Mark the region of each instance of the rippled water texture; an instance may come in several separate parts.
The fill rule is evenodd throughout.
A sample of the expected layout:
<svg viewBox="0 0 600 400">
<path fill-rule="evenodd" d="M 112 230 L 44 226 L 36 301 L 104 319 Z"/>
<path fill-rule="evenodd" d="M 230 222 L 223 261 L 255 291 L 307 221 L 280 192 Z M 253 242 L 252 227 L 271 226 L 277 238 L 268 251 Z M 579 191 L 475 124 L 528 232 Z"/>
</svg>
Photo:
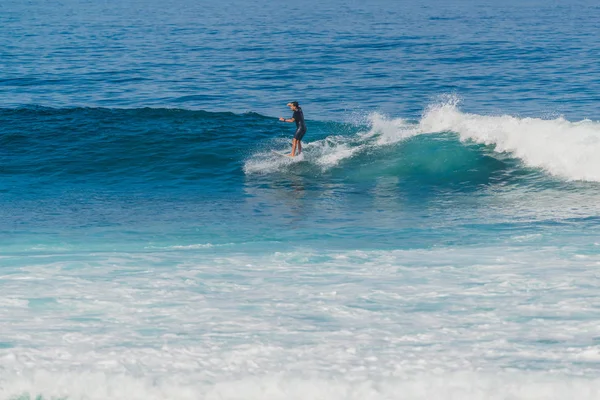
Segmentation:
<svg viewBox="0 0 600 400">
<path fill-rule="evenodd" d="M 596 58 L 598 5 L 590 0 L 547 3 L 542 1 L 468 1 L 430 2 L 375 0 L 365 4 L 354 1 L 306 1 L 281 3 L 233 0 L 228 2 L 175 0 L 158 1 L 67 1 L 59 2 L 6 0 L 0 6 L 0 41 L 2 45 L 0 94 L 4 105 L 36 104 L 61 107 L 84 106 L 126 107 L 165 106 L 221 111 L 253 111 L 269 115 L 281 113 L 281 105 L 293 98 L 305 103 L 309 119 L 344 119 L 344 111 L 379 110 L 397 117 L 418 114 L 435 96 L 453 91 L 461 95 L 470 111 L 525 114 L 537 117 L 561 112 L 575 119 L 598 117 L 597 94 L 600 90 Z"/>
</svg>

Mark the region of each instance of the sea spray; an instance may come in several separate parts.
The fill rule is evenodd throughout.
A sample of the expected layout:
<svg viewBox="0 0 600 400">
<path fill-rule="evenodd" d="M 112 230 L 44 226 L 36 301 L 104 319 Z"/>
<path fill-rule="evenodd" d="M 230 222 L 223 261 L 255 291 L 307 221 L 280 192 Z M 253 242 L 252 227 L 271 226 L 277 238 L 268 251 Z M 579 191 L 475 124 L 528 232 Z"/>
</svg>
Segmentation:
<svg viewBox="0 0 600 400">
<path fill-rule="evenodd" d="M 522 118 L 507 115 L 491 116 L 463 113 L 453 101 L 448 103 L 433 105 L 427 110 L 419 124 L 421 132 L 444 132 L 449 131 L 458 133 L 463 141 L 472 141 L 494 146 L 496 152 L 507 152 L 520 159 L 528 166 L 542 169 L 552 174 L 568 180 L 600 181 L 600 122 L 586 120 L 571 122 L 561 118 L 552 119 Z"/>
</svg>

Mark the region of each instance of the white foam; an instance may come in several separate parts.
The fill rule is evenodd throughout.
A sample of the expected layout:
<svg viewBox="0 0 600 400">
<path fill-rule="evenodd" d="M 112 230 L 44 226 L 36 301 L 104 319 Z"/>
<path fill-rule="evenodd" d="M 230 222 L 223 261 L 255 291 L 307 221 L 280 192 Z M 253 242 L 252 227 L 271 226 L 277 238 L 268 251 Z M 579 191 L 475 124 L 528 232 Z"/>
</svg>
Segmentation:
<svg viewBox="0 0 600 400">
<path fill-rule="evenodd" d="M 389 118 L 379 113 L 372 113 L 368 118 L 370 130 L 364 134 L 358 134 L 364 137 L 375 138 L 375 145 L 382 146 L 395 143 L 424 132 L 419 130 L 417 125 L 413 124 L 402 118 Z"/>
<path fill-rule="evenodd" d="M 515 248 L 466 248 L 394 251 L 305 251 L 245 255 L 227 252 L 220 254 L 167 249 L 150 253 L 96 253 L 73 269 L 60 254 L 26 258 L 14 268 L 4 268 L 0 321 L 0 400 L 20 395 L 81 398 L 196 398 L 249 399 L 312 398 L 505 399 L 567 398 L 567 391 L 584 399 L 598 393 L 598 347 L 597 304 L 600 285 L 593 279 L 600 257 L 591 253 L 585 258 L 575 257 L 581 251 L 523 246 Z M 529 375 L 528 370 L 546 371 Z"/>
<path fill-rule="evenodd" d="M 432 106 L 426 112 L 420 122 L 420 131 L 425 132 L 437 132 L 450 131 L 459 133 L 461 140 L 472 140 L 478 143 L 494 145 L 497 152 L 509 152 L 520 159 L 528 166 L 543 169 L 551 174 L 570 180 L 600 181 L 600 123 L 587 120 L 572 122 L 559 118 L 549 120 L 537 118 L 520 118 L 506 115 L 500 116 L 485 116 L 460 112 L 457 106 L 457 100 Z"/>
<path fill-rule="evenodd" d="M 244 172 L 247 174 L 266 174 L 284 170 L 297 163 L 304 160 L 304 154 L 301 154 L 295 157 L 286 157 L 276 154 L 269 150 L 270 151 L 260 151 L 252 155 L 244 164 Z M 280 153 L 286 153 L 286 150 L 281 150 Z"/>
<path fill-rule="evenodd" d="M 0 399 L 48 399 L 67 398 L 71 400 L 98 400 L 115 399 L 148 400 L 195 400 L 199 399 L 212 400 L 455 400 L 566 400 L 575 398 L 579 400 L 596 400 L 600 389 L 600 380 L 539 373 L 506 373 L 494 374 L 478 372 L 467 372 L 446 374 L 431 372 L 409 377 L 390 377 L 381 379 L 355 380 L 315 378 L 294 378 L 281 373 L 270 376 L 259 376 L 212 383 L 203 382 L 193 375 L 166 377 L 159 379 L 136 377 L 129 374 L 117 374 L 73 372 L 64 374 L 54 372 L 40 371 L 32 374 L 26 373 L 0 377 Z"/>
<path fill-rule="evenodd" d="M 214 245 L 210 243 L 200 243 L 202 244 L 180 245 L 166 246 L 162 247 L 160 246 L 150 246 L 144 247 L 147 249 L 163 249 L 184 250 L 203 249 L 216 247 Z"/>
<path fill-rule="evenodd" d="M 321 140 L 311 141 L 304 144 L 302 157 L 292 158 L 281 157 L 270 152 L 261 151 L 253 155 L 245 162 L 244 169 L 245 173 L 252 174 L 270 173 L 284 170 L 296 162 L 305 161 L 324 170 L 334 167 L 344 160 L 351 158 L 364 151 L 396 143 L 400 141 L 420 133 L 417 125 L 409 123 L 402 118 L 390 119 L 378 113 L 368 115 L 367 121 L 368 129 L 349 136 L 345 135 L 331 135 Z"/>
</svg>

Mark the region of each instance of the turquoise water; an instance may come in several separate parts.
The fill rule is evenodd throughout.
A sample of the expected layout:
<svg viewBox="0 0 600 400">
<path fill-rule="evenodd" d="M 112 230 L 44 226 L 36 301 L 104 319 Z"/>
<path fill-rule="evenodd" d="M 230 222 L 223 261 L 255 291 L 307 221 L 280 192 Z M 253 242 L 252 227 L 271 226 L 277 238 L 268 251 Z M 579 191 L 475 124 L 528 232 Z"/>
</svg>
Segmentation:
<svg viewBox="0 0 600 400">
<path fill-rule="evenodd" d="M 555 2 L 425 2 L 376 0 L 365 4 L 340 0 L 272 5 L 268 2 L 117 1 L 9 2 L 0 3 L 0 344 L 0 399 L 597 399 L 600 395 L 599 294 L 600 236 L 600 128 L 598 104 L 597 5 L 589 1 Z M 293 99 L 302 104 L 308 125 L 303 155 L 292 160 L 272 153 L 289 149 L 294 125 L 278 123 L 278 116 L 291 116 L 285 104 Z"/>
</svg>

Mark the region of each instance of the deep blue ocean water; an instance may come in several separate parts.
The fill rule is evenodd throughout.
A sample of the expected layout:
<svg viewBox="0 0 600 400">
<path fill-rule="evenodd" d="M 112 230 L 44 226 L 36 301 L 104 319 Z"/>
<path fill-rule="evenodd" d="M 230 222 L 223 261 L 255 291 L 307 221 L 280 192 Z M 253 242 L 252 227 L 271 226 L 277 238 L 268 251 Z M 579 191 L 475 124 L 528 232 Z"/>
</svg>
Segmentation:
<svg viewBox="0 0 600 400">
<path fill-rule="evenodd" d="M 82 1 L 8 0 L 0 3 L 0 399 L 598 399 L 600 395 L 600 132 L 599 6 L 593 1 L 417 1 L 407 0 L 270 2 L 165 0 Z M 289 151 L 294 125 L 278 122 L 278 116 L 291 117 L 286 102 L 300 101 L 309 126 L 302 155 L 290 160 L 271 151 Z"/>
</svg>

